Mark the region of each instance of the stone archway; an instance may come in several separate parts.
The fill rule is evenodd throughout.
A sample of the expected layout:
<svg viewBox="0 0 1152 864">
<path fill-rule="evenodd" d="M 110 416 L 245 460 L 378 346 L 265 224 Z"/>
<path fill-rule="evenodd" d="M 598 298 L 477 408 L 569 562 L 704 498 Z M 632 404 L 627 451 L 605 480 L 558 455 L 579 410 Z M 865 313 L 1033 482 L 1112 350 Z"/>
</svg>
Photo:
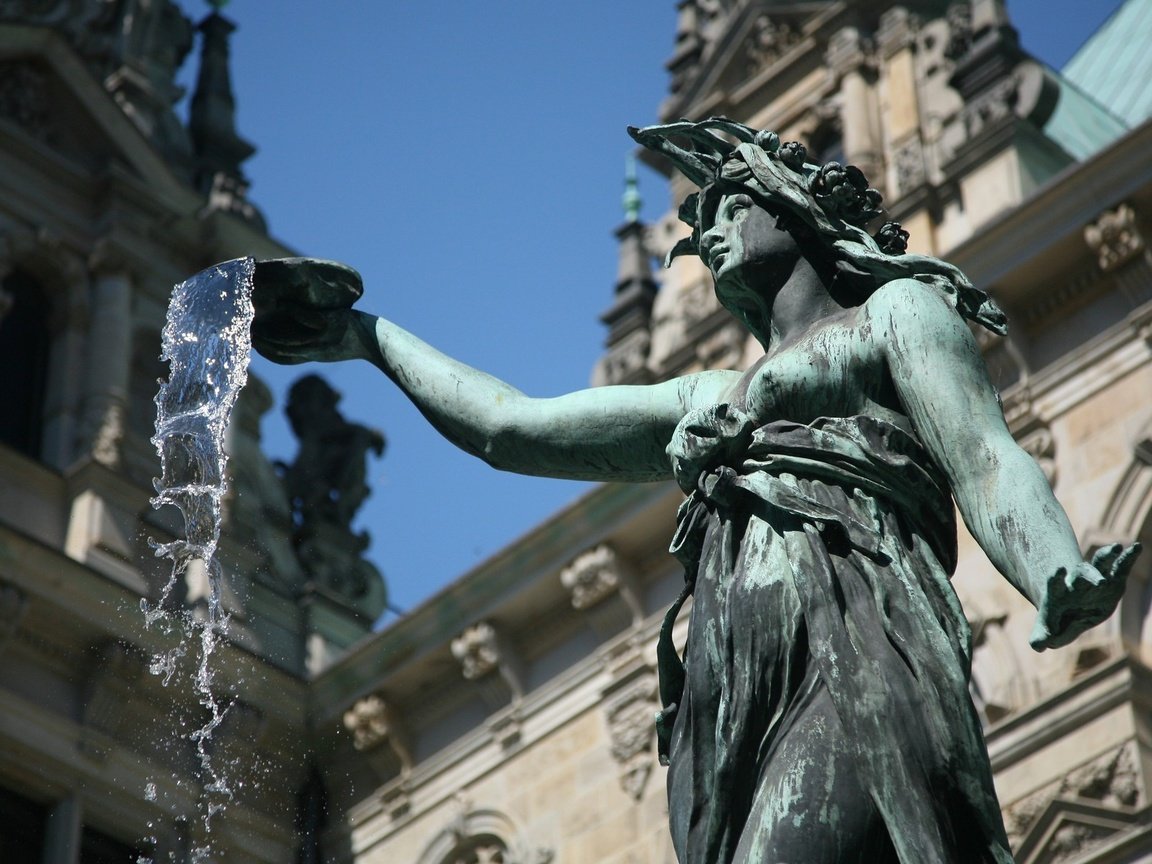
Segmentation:
<svg viewBox="0 0 1152 864">
<path fill-rule="evenodd" d="M 554 856 L 550 849 L 536 847 L 525 843 L 518 828 L 507 815 L 492 809 L 473 809 L 465 798 L 459 798 L 456 805 L 458 812 L 426 847 L 416 864 L 550 864 Z"/>
<path fill-rule="evenodd" d="M 1152 422 L 1137 437 L 1131 462 L 1118 484 L 1105 510 L 1099 526 L 1090 536 L 1090 541 L 1130 543 L 1137 540 L 1144 544 L 1145 550 L 1130 575 L 1127 589 L 1115 620 L 1123 648 L 1130 655 L 1152 667 L 1152 555 L 1152 446 Z"/>
</svg>

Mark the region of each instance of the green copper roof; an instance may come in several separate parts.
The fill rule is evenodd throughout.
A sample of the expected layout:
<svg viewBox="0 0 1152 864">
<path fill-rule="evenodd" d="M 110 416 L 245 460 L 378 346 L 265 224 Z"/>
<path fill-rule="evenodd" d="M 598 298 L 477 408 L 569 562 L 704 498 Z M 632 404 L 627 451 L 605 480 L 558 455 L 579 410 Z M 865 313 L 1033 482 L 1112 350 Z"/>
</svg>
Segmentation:
<svg viewBox="0 0 1152 864">
<path fill-rule="evenodd" d="M 1129 126 L 1136 126 L 1152 115 L 1152 49 L 1152 0 L 1127 0 L 1078 51 L 1061 71 L 1064 77 L 1100 102 Z"/>
<path fill-rule="evenodd" d="M 1128 128 L 1127 124 L 1108 110 L 1104 105 L 1059 73 L 1053 73 L 1059 85 L 1060 90 L 1057 106 L 1043 128 L 1044 133 L 1078 161 L 1082 161 L 1122 135 Z"/>
</svg>

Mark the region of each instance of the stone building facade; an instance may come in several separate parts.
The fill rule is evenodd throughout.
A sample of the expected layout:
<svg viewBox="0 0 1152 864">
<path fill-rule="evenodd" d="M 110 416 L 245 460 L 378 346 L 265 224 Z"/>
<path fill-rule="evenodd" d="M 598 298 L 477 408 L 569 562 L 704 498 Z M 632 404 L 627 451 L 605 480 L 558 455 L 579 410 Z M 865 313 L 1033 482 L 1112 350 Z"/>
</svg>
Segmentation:
<svg viewBox="0 0 1152 864">
<path fill-rule="evenodd" d="M 889 214 L 911 232 L 911 249 L 951 260 L 996 298 L 1010 317 L 1010 335 L 981 342 L 1014 435 L 1045 470 L 1088 552 L 1103 542 L 1152 540 L 1152 263 L 1145 245 L 1152 183 L 1151 130 L 1139 92 L 1143 79 L 1124 45 L 1150 31 L 1152 3 L 1132 0 L 1058 73 L 1024 53 L 1001 0 L 781 3 L 734 0 L 682 0 L 662 120 L 724 115 L 805 143 L 815 160 L 858 164 L 884 193 Z M 657 707 L 654 648 L 659 621 L 683 578 L 666 550 L 680 494 L 673 486 L 620 487 L 600 487 L 339 661 L 315 681 L 317 730 L 331 798 L 325 849 L 338 860 L 464 864 L 487 861 L 580 864 L 662 864 L 673 860 L 665 825 L 664 770 L 657 763 L 651 718 Z M 1139 563 L 1118 614 L 1065 649 L 1036 655 L 1026 644 L 1035 613 L 998 574 L 965 533 L 955 585 L 974 628 L 974 697 L 982 718 L 1012 845 L 1020 862 L 1152 862 L 1149 798 L 1149 555 Z M 630 219 L 619 229 L 620 269 L 613 301 L 604 315 L 609 337 L 594 383 L 648 383 L 704 368 L 744 368 L 761 350 L 713 298 L 710 275 L 697 259 L 681 258 L 660 275 L 651 268 L 686 233 L 673 208 L 691 188 L 650 155 L 670 180 L 672 209 L 652 226 Z"/>
<path fill-rule="evenodd" d="M 0 379 L 0 860 L 95 864 L 146 855 L 183 862 L 207 839 L 200 816 L 202 773 L 187 736 L 156 736 L 172 718 L 203 719 L 200 705 L 147 672 L 148 659 L 172 647 L 172 634 L 143 628 L 139 600 L 157 598 L 164 579 L 146 538 L 168 539 L 176 522 L 148 505 L 156 463 L 149 442 L 161 325 L 170 285 L 220 259 L 289 254 L 267 234 L 240 167 L 252 148 L 236 134 L 227 62 L 227 21 L 214 13 L 200 24 L 200 77 L 188 124 L 176 118 L 174 72 L 193 45 L 194 27 L 170 2 L 0 3 L 0 359 L 28 373 Z M 226 602 L 235 623 L 216 684 L 232 705 L 214 736 L 214 754 L 247 780 L 211 829 L 217 861 L 466 864 L 666 864 L 673 860 L 654 734 L 656 630 L 683 577 L 667 550 L 681 493 L 673 484 L 598 487 L 383 631 L 368 634 L 381 594 L 353 596 L 308 574 L 294 545 L 290 503 L 259 446 L 259 420 L 271 397 L 255 380 L 244 391 L 230 437 L 239 494 L 228 505 L 236 536 L 260 536 L 257 548 L 225 542 Z M 859 164 L 911 235 L 911 248 L 952 260 L 1008 311 L 1011 333 L 982 343 L 1013 432 L 1047 472 L 1087 551 L 1105 541 L 1152 540 L 1152 261 L 1144 238 L 1152 211 L 1152 130 L 1133 45 L 1152 35 L 1152 1 L 1130 0 L 1061 72 L 1045 68 L 1022 51 L 1001 0 L 812 0 L 682 0 L 662 119 L 726 115 L 804 142 L 815 157 Z M 956 585 L 975 632 L 974 689 L 1017 859 L 1026 862 L 1152 862 L 1150 706 L 1152 554 L 1140 561 L 1117 615 L 1064 650 L 1035 655 L 1026 647 L 1033 614 L 963 536 Z M 651 226 L 631 215 L 619 229 L 620 265 L 595 383 L 648 383 L 699 369 L 747 366 L 758 349 L 716 302 L 702 264 L 682 258 L 661 274 L 651 267 L 684 233 L 673 208 L 688 190 L 670 175 L 672 211 Z M 181 607 L 202 610 L 205 588 L 192 574 L 182 586 Z"/>
<path fill-rule="evenodd" d="M 187 687 L 167 687 L 147 666 L 177 645 L 176 631 L 145 627 L 140 601 L 157 602 L 168 576 L 147 542 L 171 540 L 180 514 L 150 508 L 159 462 L 151 442 L 157 379 L 165 375 L 160 335 L 172 285 L 211 264 L 243 256 L 278 257 L 292 252 L 269 236 L 240 166 L 254 149 L 236 133 L 228 63 L 229 21 L 214 13 L 195 25 L 171 1 L 0 2 L 0 460 L 0 861 L 62 864 L 128 862 L 150 853 L 159 861 L 183 861 L 206 840 L 201 818 L 204 773 L 195 743 L 186 733 L 205 724 L 206 711 Z M 272 404 L 269 389 L 250 377 L 229 433 L 235 495 L 226 503 L 234 537 L 258 537 L 256 544 L 226 539 L 221 550 L 225 574 L 224 606 L 234 622 L 229 641 L 219 647 L 217 686 L 229 707 L 206 748 L 218 765 L 245 764 L 244 789 L 234 788 L 235 805 L 211 826 L 218 860 L 278 863 L 293 860 L 301 843 L 296 826 L 314 796 L 309 764 L 297 751 L 307 734 L 308 670 L 366 635 L 378 614 L 383 588 L 355 597 L 311 576 L 296 553 L 289 501 L 259 442 L 259 419 Z M 176 117 L 176 71 L 198 43 L 199 74 L 187 123 Z M 192 568 L 176 588 L 174 606 L 202 618 L 208 595 L 201 569 Z M 192 673 L 194 649 L 177 665 L 176 682 Z"/>
</svg>

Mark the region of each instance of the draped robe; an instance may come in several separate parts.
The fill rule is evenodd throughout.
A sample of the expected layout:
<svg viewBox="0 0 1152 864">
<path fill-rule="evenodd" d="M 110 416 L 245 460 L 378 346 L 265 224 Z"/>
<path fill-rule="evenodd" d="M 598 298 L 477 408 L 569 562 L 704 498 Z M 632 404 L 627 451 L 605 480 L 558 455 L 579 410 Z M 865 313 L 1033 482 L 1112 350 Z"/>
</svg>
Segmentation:
<svg viewBox="0 0 1152 864">
<path fill-rule="evenodd" d="M 910 864 L 1011 863 L 978 717 L 968 695 L 971 651 L 969 627 L 949 580 L 956 558 L 954 511 L 946 482 L 913 433 L 869 416 L 819 419 L 809 424 L 777 422 L 758 427 L 731 405 L 691 412 L 680 424 L 669 448 L 678 482 L 690 493 L 680 510 L 672 551 L 685 564 L 686 590 L 666 618 L 659 647 L 663 711 L 658 721 L 662 749 L 670 764 L 668 783 L 672 837 L 681 864 L 806 864 L 817 859 L 848 860 Z M 693 599 L 683 663 L 671 644 L 671 624 L 688 593 Z"/>
</svg>

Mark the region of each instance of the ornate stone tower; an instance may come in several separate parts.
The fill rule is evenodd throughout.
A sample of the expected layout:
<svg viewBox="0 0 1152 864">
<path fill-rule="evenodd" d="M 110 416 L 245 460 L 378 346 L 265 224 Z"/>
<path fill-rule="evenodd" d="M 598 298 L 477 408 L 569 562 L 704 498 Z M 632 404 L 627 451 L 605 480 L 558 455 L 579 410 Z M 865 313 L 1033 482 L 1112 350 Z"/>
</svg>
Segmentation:
<svg viewBox="0 0 1152 864">
<path fill-rule="evenodd" d="M 171 285 L 213 263 L 242 256 L 275 257 L 292 253 L 267 234 L 263 218 L 249 199 L 242 163 L 254 151 L 237 133 L 228 64 L 229 21 L 213 11 L 196 27 L 171 0 L 0 2 L 0 363 L 0 654 L 0 859 L 7 861 L 135 860 L 135 853 L 155 852 L 160 860 L 181 860 L 204 833 L 196 818 L 200 777 L 194 741 L 170 731 L 175 723 L 201 724 L 203 711 L 185 686 L 165 686 L 147 671 L 149 657 L 175 647 L 174 634 L 144 627 L 141 600 L 155 600 L 166 577 L 147 542 L 167 540 L 176 527 L 176 514 L 151 510 L 152 479 L 160 467 L 151 443 L 161 330 Z M 216 685 L 232 702 L 210 745 L 224 762 L 242 753 L 276 773 L 276 782 L 248 784 L 213 830 L 223 860 L 283 862 L 296 856 L 296 792 L 307 791 L 306 676 L 370 631 L 384 594 L 374 570 L 359 591 L 370 603 L 335 589 L 320 601 L 293 544 L 293 521 L 284 487 L 260 449 L 259 418 L 273 403 L 267 387 L 253 378 L 241 397 L 229 435 L 233 474 L 221 558 L 226 576 L 224 603 L 233 625 L 221 648 Z M 175 111 L 182 94 L 175 74 L 197 44 L 200 70 L 187 125 Z M 200 615 L 207 588 L 191 569 L 178 588 L 176 606 Z"/>
</svg>

